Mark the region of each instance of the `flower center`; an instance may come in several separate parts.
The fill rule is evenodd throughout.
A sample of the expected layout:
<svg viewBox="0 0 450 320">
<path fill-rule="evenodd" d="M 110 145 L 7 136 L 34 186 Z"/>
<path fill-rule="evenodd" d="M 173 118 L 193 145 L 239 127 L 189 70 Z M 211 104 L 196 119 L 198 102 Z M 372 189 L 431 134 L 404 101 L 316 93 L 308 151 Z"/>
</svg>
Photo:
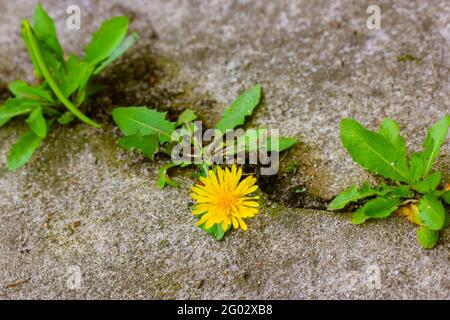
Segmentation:
<svg viewBox="0 0 450 320">
<path fill-rule="evenodd" d="M 232 213 L 232 209 L 236 204 L 238 199 L 234 193 L 229 193 L 229 192 L 221 195 L 216 204 L 226 210 L 227 214 L 228 215 L 230 215 Z"/>
</svg>

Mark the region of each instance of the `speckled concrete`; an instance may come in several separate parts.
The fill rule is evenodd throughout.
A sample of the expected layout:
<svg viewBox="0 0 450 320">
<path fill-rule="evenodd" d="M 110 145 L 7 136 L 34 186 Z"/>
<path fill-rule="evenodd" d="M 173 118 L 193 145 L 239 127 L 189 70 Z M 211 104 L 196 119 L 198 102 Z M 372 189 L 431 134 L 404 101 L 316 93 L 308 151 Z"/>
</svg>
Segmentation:
<svg viewBox="0 0 450 320">
<path fill-rule="evenodd" d="M 287 154 L 284 164 L 296 159 L 300 171 L 293 176 L 281 176 L 273 187 L 288 190 L 299 183 L 306 184 L 308 196 L 325 202 L 351 183 L 363 181 L 369 176 L 354 164 L 341 146 L 338 135 L 339 118 L 351 116 L 374 129 L 386 115 L 398 121 L 411 150 L 418 150 L 429 126 L 449 110 L 450 93 L 449 76 L 450 6 L 447 1 L 379 1 L 382 17 L 381 30 L 366 29 L 367 4 L 363 1 L 106 1 L 42 1 L 55 20 L 64 49 L 79 52 L 102 20 L 112 15 L 126 14 L 132 17 L 131 29 L 140 31 L 141 42 L 101 77 L 110 88 L 87 106 L 91 116 L 105 124 L 99 131 L 80 124 L 55 129 L 28 166 L 14 173 L 5 170 L 6 155 L 11 144 L 26 127 L 14 120 L 0 131 L 0 298 L 395 298 L 450 299 L 449 231 L 444 232 L 437 247 L 430 251 L 421 250 L 415 240 L 415 227 L 399 217 L 354 226 L 349 223 L 350 215 L 302 208 L 290 209 L 265 194 L 261 213 L 249 222 L 249 232 L 232 232 L 221 242 L 215 241 L 193 225 L 195 220 L 190 213 L 188 191 L 193 182 L 189 172 L 175 172 L 181 188 L 158 190 L 155 185 L 157 169 L 164 161 L 150 162 L 137 155 L 125 153 L 114 144 L 118 134 L 109 117 L 113 105 L 145 104 L 175 113 L 187 105 L 196 109 L 206 124 L 213 124 L 227 104 L 243 89 L 258 81 L 264 87 L 264 100 L 248 126 L 269 125 L 299 139 L 301 143 Z M 20 38 L 20 20 L 31 17 L 35 1 L 0 1 L 0 99 L 6 98 L 5 84 L 19 78 L 32 81 L 30 64 Z M 78 2 L 82 10 L 82 30 L 65 30 L 65 7 Z M 450 143 L 446 143 L 436 166 L 443 171 L 445 183 L 450 183 Z M 397 60 L 406 53 L 420 58 L 420 63 Z"/>
</svg>

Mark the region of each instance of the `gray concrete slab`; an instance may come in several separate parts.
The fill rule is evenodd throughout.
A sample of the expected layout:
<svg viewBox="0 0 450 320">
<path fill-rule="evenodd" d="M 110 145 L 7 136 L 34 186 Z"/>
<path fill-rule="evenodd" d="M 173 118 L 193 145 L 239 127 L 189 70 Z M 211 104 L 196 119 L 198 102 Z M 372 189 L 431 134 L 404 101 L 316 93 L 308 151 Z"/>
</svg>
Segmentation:
<svg viewBox="0 0 450 320">
<path fill-rule="evenodd" d="M 310 209 L 316 198 L 324 203 L 350 184 L 371 177 L 352 162 L 339 142 L 338 125 L 341 117 L 354 117 L 374 130 L 386 115 L 397 120 L 412 150 L 418 150 L 429 126 L 450 110 L 449 61 L 450 7 L 447 1 L 380 1 L 382 30 L 369 30 L 366 26 L 366 1 L 126 1 L 102 1 L 77 1 L 82 10 L 82 29 L 77 31 L 65 29 L 66 7 L 74 1 L 42 1 L 55 20 L 65 50 L 79 52 L 102 20 L 116 14 L 128 14 L 132 19 L 130 28 L 142 34 L 140 43 L 101 77 L 109 89 L 90 102 L 88 111 L 105 126 L 99 131 L 79 123 L 54 130 L 28 166 L 14 173 L 5 170 L 6 156 L 10 145 L 26 127 L 14 120 L 0 131 L 0 298 L 379 298 L 450 299 L 449 231 L 444 231 L 437 247 L 430 251 L 422 250 L 415 240 L 415 227 L 399 217 L 354 226 L 349 224 L 350 215 Z M 306 200 L 294 199 L 295 209 L 273 201 L 277 194 L 263 195 L 261 214 L 249 221 L 249 230 L 230 233 L 222 242 L 217 242 L 198 229 L 188 207 L 192 172 L 175 172 L 181 188 L 158 190 L 155 185 L 157 169 L 164 159 L 152 163 L 137 155 L 124 152 L 114 144 L 119 134 L 110 120 L 112 106 L 146 104 L 174 114 L 187 106 L 196 109 L 206 124 L 212 125 L 229 102 L 241 91 L 257 81 L 264 87 L 264 100 L 247 126 L 269 125 L 299 139 L 301 143 L 287 154 L 284 165 L 295 159 L 300 165 L 296 175 L 280 175 L 273 187 L 280 194 L 288 192 L 299 183 L 307 187 Z M 19 78 L 32 81 L 31 66 L 20 38 L 20 20 L 31 17 L 36 1 L 18 0 L 13 2 L 0 0 L 0 91 L 2 99 L 7 98 L 6 83 Z M 450 183 L 450 146 L 447 142 L 436 166 L 444 173 L 444 182 Z M 420 58 L 420 63 L 397 60 L 406 53 Z"/>
</svg>

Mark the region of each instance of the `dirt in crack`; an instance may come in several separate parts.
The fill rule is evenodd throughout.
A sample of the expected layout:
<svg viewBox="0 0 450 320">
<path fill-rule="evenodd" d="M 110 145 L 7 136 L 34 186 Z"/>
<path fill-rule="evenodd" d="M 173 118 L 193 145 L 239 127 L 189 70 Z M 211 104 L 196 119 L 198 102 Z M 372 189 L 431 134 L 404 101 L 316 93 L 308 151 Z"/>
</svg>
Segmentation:
<svg viewBox="0 0 450 320">
<path fill-rule="evenodd" d="M 260 176 L 258 180 L 261 191 L 267 194 L 270 200 L 277 203 L 280 203 L 288 207 L 297 208 L 309 209 L 326 210 L 329 200 L 312 195 L 309 191 L 309 185 L 306 183 L 298 183 L 292 184 L 291 178 L 285 174 L 279 174 L 281 175 L 267 176 Z"/>
<path fill-rule="evenodd" d="M 259 185 L 261 191 L 268 195 L 270 201 L 281 204 L 288 207 L 295 208 L 326 210 L 331 199 L 324 197 L 322 190 L 327 187 L 328 181 L 328 176 L 320 171 L 320 165 L 318 165 L 318 160 L 310 158 L 310 147 L 300 142 L 295 147 L 286 154 L 281 156 L 282 160 L 278 174 L 274 175 L 261 175 L 258 166 L 247 167 L 246 171 L 249 173 L 256 173 Z"/>
<path fill-rule="evenodd" d="M 186 80 L 176 63 L 168 57 L 162 55 L 149 46 L 145 46 L 132 50 L 117 63 L 106 70 L 95 82 L 105 88 L 87 102 L 85 111 L 104 123 L 111 122 L 111 110 L 116 107 L 139 106 L 145 106 L 162 111 L 166 111 L 170 120 L 175 120 L 182 111 L 187 108 L 194 109 L 206 125 L 211 125 L 210 120 L 218 118 L 217 110 L 222 109 L 215 107 L 217 102 L 207 94 L 203 92 L 195 85 Z"/>
</svg>

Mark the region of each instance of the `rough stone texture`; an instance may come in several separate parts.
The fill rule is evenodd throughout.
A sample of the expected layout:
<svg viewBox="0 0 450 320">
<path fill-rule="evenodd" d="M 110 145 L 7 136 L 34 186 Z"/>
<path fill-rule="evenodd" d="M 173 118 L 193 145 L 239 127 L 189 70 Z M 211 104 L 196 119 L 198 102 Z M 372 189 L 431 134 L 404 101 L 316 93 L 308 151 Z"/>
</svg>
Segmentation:
<svg viewBox="0 0 450 320">
<path fill-rule="evenodd" d="M 450 299 L 449 231 L 443 232 L 439 245 L 432 251 L 421 250 L 415 240 L 415 227 L 397 217 L 356 226 L 350 225 L 348 215 L 316 210 L 286 208 L 266 195 L 260 214 L 249 222 L 249 232 L 232 232 L 221 242 L 215 241 L 194 226 L 195 219 L 190 213 L 188 191 L 193 182 L 188 173 L 176 172 L 181 188 L 158 190 L 155 186 L 157 167 L 165 161 L 150 162 L 139 156 L 123 152 L 114 144 L 118 134 L 109 117 L 113 105 L 147 104 L 175 113 L 187 106 L 195 108 L 207 124 L 212 125 L 227 104 L 242 90 L 257 81 L 264 87 L 265 99 L 250 122 L 252 126 L 267 124 L 284 134 L 298 137 L 302 142 L 286 156 L 285 162 L 299 160 L 300 172 L 288 181 L 282 180 L 275 188 L 290 188 L 298 182 L 306 183 L 309 196 L 328 200 L 347 185 L 369 178 L 367 174 L 352 162 L 341 146 L 338 135 L 339 119 L 351 116 L 374 129 L 385 116 L 396 118 L 412 150 L 418 150 L 429 126 L 449 110 L 450 91 L 449 78 L 450 4 L 446 1 L 379 1 L 382 14 L 382 30 L 367 30 L 366 23 L 368 2 L 355 1 L 77 1 L 82 10 L 82 29 L 74 32 L 65 28 L 65 8 L 75 1 L 42 1 L 55 20 L 64 49 L 79 53 L 101 21 L 113 15 L 126 14 L 132 18 L 131 29 L 139 31 L 142 37 L 140 43 L 101 77 L 111 87 L 89 104 L 90 114 L 105 125 L 101 131 L 78 124 L 54 130 L 28 166 L 14 173 L 5 170 L 6 156 L 10 145 L 26 127 L 15 120 L 0 130 L 0 298 L 433 298 Z M 32 81 L 30 64 L 20 38 L 20 20 L 31 17 L 36 2 L 23 0 L 10 1 L 0 0 L 0 92 L 2 99 L 7 97 L 5 87 L 8 82 L 19 78 Z M 450 146 L 447 142 L 436 166 L 444 172 L 444 182 L 450 183 Z M 420 63 L 397 60 L 406 53 L 421 58 Z M 78 271 L 82 280 L 78 288 L 70 289 Z"/>
</svg>

